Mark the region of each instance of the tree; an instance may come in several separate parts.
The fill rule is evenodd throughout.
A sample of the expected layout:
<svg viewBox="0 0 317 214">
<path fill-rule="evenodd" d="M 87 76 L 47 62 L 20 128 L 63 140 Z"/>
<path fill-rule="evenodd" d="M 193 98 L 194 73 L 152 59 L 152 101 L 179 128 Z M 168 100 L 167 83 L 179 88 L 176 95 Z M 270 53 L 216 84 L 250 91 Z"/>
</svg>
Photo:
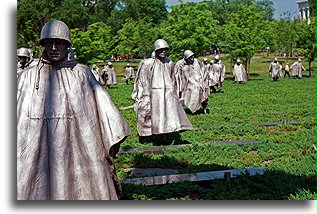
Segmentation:
<svg viewBox="0 0 317 214">
<path fill-rule="evenodd" d="M 173 6 L 172 11 L 165 22 L 164 21 L 160 27 L 161 29 L 161 34 L 162 38 L 166 40 L 169 44 L 170 48 L 170 57 L 174 60 L 181 58 L 183 56 L 183 52 L 187 49 L 192 50 L 196 55 L 196 56 L 204 54 L 205 51 L 210 49 L 211 43 L 216 37 L 214 27 L 217 23 L 212 17 L 211 11 L 207 9 L 206 3 L 199 3 L 193 6 L 186 3 L 178 6 Z"/>
<path fill-rule="evenodd" d="M 110 57 L 112 53 L 111 51 L 113 48 L 113 42 L 112 37 L 110 31 L 110 27 L 105 24 L 100 22 L 89 25 L 87 28 L 87 31 L 83 32 L 79 28 L 71 29 L 72 46 L 75 54 L 76 54 L 77 59 L 80 63 L 87 64 L 91 64 L 98 60 L 103 60 Z"/>
<path fill-rule="evenodd" d="M 285 53 L 289 56 L 291 57 L 292 55 L 293 50 L 296 46 L 298 38 L 298 34 L 296 33 L 298 29 L 298 20 L 293 20 L 292 21 L 290 17 L 285 17 L 285 18 L 278 20 L 272 21 L 272 29 L 274 37 L 273 41 L 275 41 L 274 44 L 275 48 L 280 51 Z"/>
<path fill-rule="evenodd" d="M 232 59 L 243 58 L 246 65 L 247 71 L 249 73 L 249 68 L 251 59 L 256 52 L 267 45 L 272 38 L 272 33 L 270 23 L 265 16 L 265 12 L 257 13 L 259 5 L 253 4 L 247 8 L 242 5 L 239 5 L 240 9 L 238 13 L 233 14 L 229 20 L 228 24 L 224 25 L 223 28 L 221 46 L 231 55 Z"/>
<path fill-rule="evenodd" d="M 126 20 L 125 24 L 123 25 L 122 29 L 119 30 L 116 37 L 116 43 L 118 44 L 115 48 L 115 52 L 121 55 L 128 55 L 128 58 L 131 57 L 136 54 L 139 50 L 137 44 L 139 39 L 137 35 L 137 22 L 130 18 L 131 19 Z"/>
<path fill-rule="evenodd" d="M 315 23 L 315 17 L 311 17 L 310 19 L 310 23 L 308 24 L 307 20 L 300 23 L 300 24 L 299 28 L 297 32 L 299 37 L 297 46 L 299 51 L 304 54 L 304 56 L 308 59 L 309 67 L 310 72 L 311 70 L 311 63 L 315 60 L 316 56 L 316 42 Z"/>
</svg>

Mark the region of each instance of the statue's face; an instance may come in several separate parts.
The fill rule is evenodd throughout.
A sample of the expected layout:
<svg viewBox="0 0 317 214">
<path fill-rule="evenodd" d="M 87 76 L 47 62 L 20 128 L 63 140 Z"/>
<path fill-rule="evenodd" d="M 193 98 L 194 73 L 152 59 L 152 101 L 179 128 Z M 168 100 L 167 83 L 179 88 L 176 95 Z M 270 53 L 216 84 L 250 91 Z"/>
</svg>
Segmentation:
<svg viewBox="0 0 317 214">
<path fill-rule="evenodd" d="M 155 52 L 156 53 L 156 57 L 162 59 L 166 58 L 167 56 L 168 49 L 166 48 L 162 49 L 160 49 Z"/>
<path fill-rule="evenodd" d="M 186 59 L 187 63 L 192 64 L 194 63 L 194 55 L 190 56 L 190 57 Z"/>
<path fill-rule="evenodd" d="M 46 39 L 44 44 L 45 50 L 46 53 L 49 58 L 50 61 L 55 62 L 59 62 L 63 60 L 66 56 L 66 53 L 68 46 L 67 42 L 63 41 L 65 40 L 55 39 Z"/>
<path fill-rule="evenodd" d="M 28 57 L 22 56 L 18 56 L 18 62 L 22 63 L 20 64 L 24 66 L 28 61 Z"/>
</svg>

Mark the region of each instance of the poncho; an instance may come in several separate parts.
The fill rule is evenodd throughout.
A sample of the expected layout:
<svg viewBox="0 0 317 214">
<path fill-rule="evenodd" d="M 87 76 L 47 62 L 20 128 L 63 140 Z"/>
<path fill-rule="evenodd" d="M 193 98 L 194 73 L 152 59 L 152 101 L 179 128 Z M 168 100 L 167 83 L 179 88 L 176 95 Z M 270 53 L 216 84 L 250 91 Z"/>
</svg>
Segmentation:
<svg viewBox="0 0 317 214">
<path fill-rule="evenodd" d="M 96 80 L 88 67 L 79 64 L 73 59 L 54 65 L 43 59 L 38 65 L 23 71 L 17 81 L 17 200 L 114 200 L 118 199 L 115 187 L 115 178 L 113 158 L 118 149 L 121 142 L 131 133 L 129 127 L 115 106 L 107 92 Z"/>
<path fill-rule="evenodd" d="M 175 81 L 175 76 L 173 72 L 174 63 L 168 59 L 161 61 L 156 58 L 154 59 L 150 58 L 141 61 L 139 64 L 134 86 L 133 92 L 131 96 L 135 103 L 135 108 L 137 120 L 137 128 L 140 136 L 147 136 L 155 134 L 160 134 L 193 129 L 192 125 L 187 117 L 187 116 L 179 101 L 174 85 Z"/>
</svg>

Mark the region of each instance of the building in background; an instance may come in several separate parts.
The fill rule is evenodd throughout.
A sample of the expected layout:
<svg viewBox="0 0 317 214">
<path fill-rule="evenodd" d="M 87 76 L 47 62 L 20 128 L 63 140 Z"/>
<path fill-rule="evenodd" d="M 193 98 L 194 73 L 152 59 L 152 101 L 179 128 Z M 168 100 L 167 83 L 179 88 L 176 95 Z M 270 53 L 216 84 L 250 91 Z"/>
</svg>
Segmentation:
<svg viewBox="0 0 317 214">
<path fill-rule="evenodd" d="M 309 22 L 310 13 L 309 6 L 309 1 L 307 0 L 298 0 L 297 2 L 299 9 L 299 18 L 301 21 L 305 21 L 307 18 L 309 24 L 310 20 Z"/>
</svg>

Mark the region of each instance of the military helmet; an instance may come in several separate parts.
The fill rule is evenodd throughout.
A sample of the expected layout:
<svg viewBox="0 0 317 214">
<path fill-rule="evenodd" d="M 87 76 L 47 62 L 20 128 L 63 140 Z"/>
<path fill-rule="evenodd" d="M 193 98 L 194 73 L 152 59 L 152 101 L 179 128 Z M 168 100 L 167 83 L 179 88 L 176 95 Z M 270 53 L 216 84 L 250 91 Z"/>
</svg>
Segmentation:
<svg viewBox="0 0 317 214">
<path fill-rule="evenodd" d="M 301 59 L 299 57 L 298 62 L 301 62 Z"/>
<path fill-rule="evenodd" d="M 187 59 L 195 54 L 190 50 L 185 50 L 184 53 L 184 58 Z"/>
<path fill-rule="evenodd" d="M 214 64 L 214 60 L 210 60 L 210 63 L 213 64 Z"/>
<path fill-rule="evenodd" d="M 112 65 L 112 63 L 110 62 L 108 62 L 108 65 Z"/>
<path fill-rule="evenodd" d="M 23 47 L 22 47 L 18 49 L 17 52 L 17 56 L 19 56 L 30 57 L 30 53 L 28 49 Z"/>
<path fill-rule="evenodd" d="M 217 54 L 214 58 L 214 59 L 219 60 L 220 58 L 219 54 L 218 56 Z"/>
<path fill-rule="evenodd" d="M 206 58 L 203 59 L 204 62 L 208 62 L 208 59 Z"/>
<path fill-rule="evenodd" d="M 127 62 L 127 66 L 130 66 L 129 62 L 128 64 Z"/>
<path fill-rule="evenodd" d="M 237 63 L 240 62 L 242 61 L 239 59 L 237 59 Z"/>
<path fill-rule="evenodd" d="M 169 49 L 169 47 L 166 41 L 162 39 L 158 39 L 154 44 L 154 51 L 156 51 L 160 49 L 165 49 L 165 48 Z"/>
<path fill-rule="evenodd" d="M 276 58 L 274 58 L 274 61 L 278 61 L 278 59 Z"/>
<path fill-rule="evenodd" d="M 68 27 L 64 22 L 57 20 L 51 20 L 44 25 L 41 31 L 41 37 L 39 41 L 39 44 L 43 46 L 44 44 L 44 40 L 47 39 L 59 39 L 63 40 L 67 42 L 69 46 L 71 46 L 70 35 L 70 31 Z"/>
</svg>

